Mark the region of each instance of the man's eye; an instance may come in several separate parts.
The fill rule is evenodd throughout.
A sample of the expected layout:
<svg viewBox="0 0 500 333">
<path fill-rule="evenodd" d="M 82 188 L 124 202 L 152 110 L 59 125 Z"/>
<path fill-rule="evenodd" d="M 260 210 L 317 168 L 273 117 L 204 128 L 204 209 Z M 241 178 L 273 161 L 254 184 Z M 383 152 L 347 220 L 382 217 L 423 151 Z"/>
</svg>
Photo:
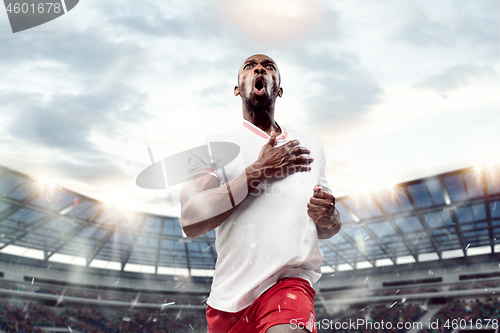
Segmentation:
<svg viewBox="0 0 500 333">
<path fill-rule="evenodd" d="M 248 64 L 244 66 L 244 69 L 248 69 L 252 67 L 254 65 L 250 64 Z"/>
<path fill-rule="evenodd" d="M 266 68 L 270 69 L 275 70 L 275 67 L 272 65 L 267 65 Z"/>
</svg>

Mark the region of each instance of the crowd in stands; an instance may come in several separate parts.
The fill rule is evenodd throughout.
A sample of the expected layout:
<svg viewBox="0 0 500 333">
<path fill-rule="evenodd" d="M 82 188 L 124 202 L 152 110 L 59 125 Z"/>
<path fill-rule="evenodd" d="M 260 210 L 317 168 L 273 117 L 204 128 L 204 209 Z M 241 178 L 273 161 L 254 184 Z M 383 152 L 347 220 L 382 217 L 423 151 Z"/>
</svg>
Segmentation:
<svg viewBox="0 0 500 333">
<path fill-rule="evenodd" d="M 0 301 L 0 330 L 9 333 L 42 333 L 41 327 L 48 327 L 67 328 L 72 331 L 103 333 L 143 333 L 147 332 L 178 333 L 188 333 L 206 332 L 206 318 L 203 310 L 187 312 L 183 310 L 157 311 L 135 310 L 117 310 L 104 307 L 85 307 L 57 308 L 18 301 Z M 379 331 L 374 327 L 375 323 L 392 323 L 392 328 L 385 327 L 381 332 L 394 333 L 403 333 L 407 329 L 395 327 L 397 322 L 410 323 L 415 322 L 422 318 L 426 311 L 420 304 L 410 303 L 394 303 L 381 305 L 368 306 L 362 309 L 354 310 L 341 310 L 331 314 L 322 308 L 317 308 L 318 333 L 334 332 L 365 333 Z M 439 329 L 425 329 L 421 333 L 450 333 L 453 329 L 442 326 L 447 319 L 461 318 L 466 320 L 487 319 L 495 319 L 500 320 L 500 303 L 497 298 L 484 301 L 477 300 L 473 301 L 456 300 L 443 306 L 430 321 L 439 320 L 440 325 Z M 356 322 L 362 319 L 365 323 L 372 322 L 373 326 L 367 324 L 359 326 L 354 329 L 350 326 L 336 326 L 335 323 L 345 323 Z M 331 323 L 329 327 L 321 326 L 325 319 Z"/>
<path fill-rule="evenodd" d="M 406 331 L 406 329 L 398 329 L 395 323 L 402 322 L 412 322 L 416 321 L 423 316 L 426 312 L 419 304 L 410 304 L 398 303 L 400 304 L 378 305 L 371 307 L 367 307 L 357 311 L 351 312 L 345 310 L 329 315 L 323 312 L 318 312 L 316 320 L 318 324 L 318 333 L 336 332 L 365 333 L 377 331 L 391 333 L 401 333 Z M 381 324 L 383 320 L 384 323 L 391 323 L 392 327 L 383 326 L 387 329 L 376 330 L 376 323 Z M 352 326 L 351 323 L 360 323 L 361 321 L 366 322 L 372 322 L 372 327 L 369 324 Z M 324 318 L 331 322 L 328 326 L 324 326 Z"/>
<path fill-rule="evenodd" d="M 127 332 L 134 333 L 158 332 L 167 333 L 191 333 L 206 332 L 206 320 L 203 310 L 197 313 L 167 312 L 123 311 L 99 308 L 59 309 L 25 303 L 26 304 L 10 304 L 6 302 L 0 302 L 0 329 L 8 333 L 42 333 L 41 327 L 48 327 L 67 328 L 71 331 L 76 331 L 88 333 L 123 333 Z"/>
<path fill-rule="evenodd" d="M 497 320 L 496 324 L 500 324 L 500 301 L 497 298 L 493 299 L 488 299 L 485 301 L 477 300 L 473 301 L 455 300 L 443 307 L 435 314 L 431 320 L 431 322 L 436 322 L 436 319 L 439 324 L 437 329 L 433 328 L 428 328 L 419 332 L 422 333 L 449 333 L 453 331 L 453 326 L 451 325 L 446 326 L 447 320 L 450 325 L 450 320 L 454 320 L 465 319 L 465 323 L 469 323 L 470 319 L 475 324 L 481 318 L 484 329 L 485 319 Z M 494 325 L 490 325 L 491 328 Z"/>
<path fill-rule="evenodd" d="M 450 287 L 450 291 L 477 289 L 479 289 L 500 288 L 500 281 L 487 281 L 485 282 L 471 282 L 469 283 L 452 286 Z"/>
<path fill-rule="evenodd" d="M 165 332 L 188 333 L 206 332 L 206 318 L 203 310 L 191 311 L 167 309 L 163 311 L 133 310 L 117 310 L 101 306 L 72 307 L 70 308 L 50 307 L 27 302 L 11 301 L 0 301 L 0 330 L 9 333 L 26 333 L 30 332 L 41 333 L 40 327 L 67 327 L 74 331 L 84 332 L 109 333 L 135 332 L 139 333 L 150 332 Z M 360 310 L 342 310 L 334 313 L 328 312 L 318 303 L 316 320 L 319 324 L 325 319 L 333 323 L 356 322 L 358 319 L 373 323 L 390 322 L 394 325 L 398 322 L 416 322 L 426 313 L 425 308 L 418 304 L 390 302 L 388 304 L 368 306 Z M 174 295 L 156 295 L 127 292 L 108 291 L 80 290 L 65 288 L 55 288 L 3 281 L 0 281 L 0 289 L 5 289 L 86 298 L 116 300 L 131 302 L 136 301 L 155 304 L 171 302 Z M 421 333 L 451 333 L 453 328 L 442 326 L 447 319 L 460 318 L 468 320 L 485 319 L 500 319 L 500 303 L 498 299 L 478 300 L 473 301 L 457 300 L 444 305 L 430 321 L 439 321 L 440 325 L 439 329 L 425 329 Z M 430 287 L 386 290 L 374 293 L 379 296 L 437 292 L 440 288 Z M 362 326 L 355 330 L 350 327 L 346 329 L 335 325 L 325 328 L 320 325 L 317 333 L 332 332 L 351 332 L 362 333 L 375 331 L 369 326 Z M 463 287 L 472 288 L 491 288 L 500 287 L 500 281 L 473 283 L 458 285 L 451 290 L 459 290 Z M 203 305 L 205 298 L 201 296 L 187 296 L 185 302 L 195 305 Z M 403 333 L 405 329 L 394 328 L 381 330 L 390 333 Z M 183 302 L 177 298 L 176 303 Z"/>
</svg>

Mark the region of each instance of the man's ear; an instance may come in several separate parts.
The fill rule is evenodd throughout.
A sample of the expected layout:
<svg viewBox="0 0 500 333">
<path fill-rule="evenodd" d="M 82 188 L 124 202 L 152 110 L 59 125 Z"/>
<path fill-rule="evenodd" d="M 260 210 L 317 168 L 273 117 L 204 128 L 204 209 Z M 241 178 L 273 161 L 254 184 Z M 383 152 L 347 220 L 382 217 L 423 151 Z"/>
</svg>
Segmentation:
<svg viewBox="0 0 500 333">
<path fill-rule="evenodd" d="M 240 95 L 240 91 L 238 86 L 237 84 L 234 88 L 234 95 L 236 96 Z"/>
<path fill-rule="evenodd" d="M 283 89 L 284 88 L 280 87 L 278 92 L 278 96 L 281 97 L 282 97 L 283 93 Z"/>
</svg>

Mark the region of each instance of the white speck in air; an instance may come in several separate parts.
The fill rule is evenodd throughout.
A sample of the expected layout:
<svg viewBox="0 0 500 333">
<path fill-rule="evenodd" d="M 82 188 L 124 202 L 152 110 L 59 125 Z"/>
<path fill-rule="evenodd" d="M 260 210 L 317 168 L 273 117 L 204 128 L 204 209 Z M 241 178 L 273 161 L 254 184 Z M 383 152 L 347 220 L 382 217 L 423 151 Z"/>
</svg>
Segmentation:
<svg viewBox="0 0 500 333">
<path fill-rule="evenodd" d="M 396 301 L 389 307 L 391 308 L 398 303 L 396 302 L 398 301 Z"/>
<path fill-rule="evenodd" d="M 250 244 L 250 246 L 252 249 L 255 248 L 257 243 L 260 242 L 260 239 Z"/>
</svg>

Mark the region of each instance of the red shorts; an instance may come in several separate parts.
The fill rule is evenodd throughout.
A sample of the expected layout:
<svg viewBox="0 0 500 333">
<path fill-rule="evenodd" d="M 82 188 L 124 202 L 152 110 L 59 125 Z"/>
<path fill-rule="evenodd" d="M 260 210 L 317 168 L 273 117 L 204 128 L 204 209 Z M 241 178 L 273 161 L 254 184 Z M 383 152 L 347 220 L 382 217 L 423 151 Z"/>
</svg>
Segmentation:
<svg viewBox="0 0 500 333">
<path fill-rule="evenodd" d="M 285 278 L 280 280 L 256 299 L 250 306 L 236 313 L 224 312 L 208 306 L 207 311 L 208 333 L 265 333 L 270 327 L 281 324 L 291 324 L 293 328 L 304 328 L 313 333 L 318 333 L 315 324 L 314 299 L 315 295 L 315 291 L 306 280 L 299 278 Z"/>
</svg>

